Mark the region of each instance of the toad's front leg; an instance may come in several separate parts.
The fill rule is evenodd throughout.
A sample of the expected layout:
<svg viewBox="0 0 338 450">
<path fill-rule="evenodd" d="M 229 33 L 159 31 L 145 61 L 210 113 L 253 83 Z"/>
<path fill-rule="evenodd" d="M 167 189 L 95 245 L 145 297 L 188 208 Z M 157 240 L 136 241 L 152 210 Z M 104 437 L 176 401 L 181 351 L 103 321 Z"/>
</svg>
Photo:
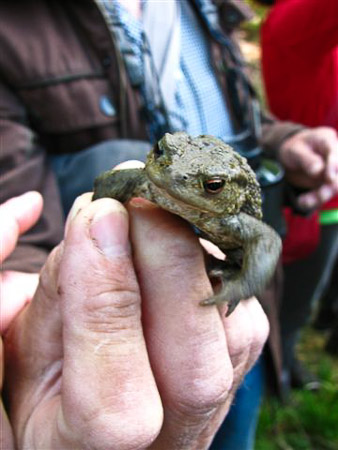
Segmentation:
<svg viewBox="0 0 338 450">
<path fill-rule="evenodd" d="M 226 262 L 219 261 L 216 266 L 209 275 L 220 278 L 221 282 L 221 290 L 214 296 L 201 302 L 202 305 L 206 305 L 219 304 L 224 302 L 228 303 L 228 315 L 234 310 L 240 300 L 261 294 L 274 273 L 279 257 L 281 249 L 281 242 L 280 238 L 274 230 L 259 220 L 244 213 L 240 213 L 238 216 L 221 220 L 221 229 L 224 236 L 232 236 L 236 242 L 240 242 L 242 247 L 229 250 L 222 244 L 222 236 L 217 242 L 213 240 L 226 254 Z"/>
<path fill-rule="evenodd" d="M 94 191 L 93 200 L 105 197 L 113 198 L 123 203 L 126 202 L 133 197 L 138 197 L 136 196 L 147 198 L 151 201 L 151 196 L 148 187 L 148 180 L 143 169 L 133 169 L 117 170 L 113 169 L 103 173 L 96 178 L 94 185 Z"/>
</svg>

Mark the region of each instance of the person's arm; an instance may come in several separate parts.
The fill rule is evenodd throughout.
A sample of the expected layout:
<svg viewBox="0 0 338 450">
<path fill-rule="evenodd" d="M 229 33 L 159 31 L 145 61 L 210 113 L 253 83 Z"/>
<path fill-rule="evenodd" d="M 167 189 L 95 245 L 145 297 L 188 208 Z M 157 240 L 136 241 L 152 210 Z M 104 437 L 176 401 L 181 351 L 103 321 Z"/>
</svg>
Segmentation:
<svg viewBox="0 0 338 450">
<path fill-rule="evenodd" d="M 0 202 L 2 203 L 12 197 L 17 196 L 29 190 L 34 190 L 41 193 L 45 201 L 45 205 L 41 218 L 35 227 L 19 240 L 19 244 L 11 256 L 4 264 L 2 269 L 29 272 L 38 272 L 44 263 L 49 252 L 62 238 L 63 216 L 61 209 L 57 186 L 53 175 L 47 164 L 45 152 L 39 146 L 36 135 L 30 127 L 24 106 L 7 85 L 0 83 L 0 164 L 1 168 L 0 187 Z"/>
<path fill-rule="evenodd" d="M 39 286 L 33 301 L 17 318 L 6 335 L 6 348 L 8 381 L 6 385 L 10 416 L 18 448 L 49 448 L 125 449 L 130 448 L 169 449 L 207 449 L 222 420 L 228 411 L 237 386 L 259 355 L 268 333 L 268 322 L 256 298 L 241 302 L 230 317 L 225 317 L 226 307 L 201 307 L 198 302 L 211 294 L 212 288 L 205 269 L 204 256 L 197 237 L 184 221 L 142 199 L 133 199 L 127 209 L 113 199 L 101 199 L 91 202 L 91 194 L 85 194 L 76 201 L 67 222 L 64 242 L 51 254 L 42 272 Z"/>
</svg>

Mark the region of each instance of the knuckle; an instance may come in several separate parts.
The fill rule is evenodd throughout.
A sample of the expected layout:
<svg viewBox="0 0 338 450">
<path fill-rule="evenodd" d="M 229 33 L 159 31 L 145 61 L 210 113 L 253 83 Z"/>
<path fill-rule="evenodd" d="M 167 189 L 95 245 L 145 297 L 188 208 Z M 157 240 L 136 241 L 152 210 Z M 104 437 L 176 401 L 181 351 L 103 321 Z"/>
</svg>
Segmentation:
<svg viewBox="0 0 338 450">
<path fill-rule="evenodd" d="M 213 378 L 207 378 L 203 381 L 199 380 L 191 380 L 190 386 L 182 392 L 180 397 L 175 401 L 176 409 L 182 414 L 190 416 L 196 416 L 207 415 L 224 404 L 228 397 L 233 384 L 233 372 L 232 369 L 227 371 L 227 373 Z"/>
<path fill-rule="evenodd" d="M 134 320 L 138 321 L 140 317 L 140 298 L 138 290 L 116 290 L 109 292 L 105 291 L 97 293 L 95 297 L 87 299 L 84 306 L 84 324 L 88 330 L 97 332 L 108 333 L 130 328 L 130 320 Z"/>
<path fill-rule="evenodd" d="M 108 448 L 117 448 L 120 450 L 131 450 L 137 448 L 147 448 L 154 442 L 160 431 L 162 424 L 162 414 L 156 414 L 144 405 L 144 409 L 137 404 L 137 407 L 123 410 L 121 414 L 115 414 L 102 410 L 93 417 L 84 425 L 85 433 L 81 434 L 86 437 L 85 448 L 104 450 Z"/>
<path fill-rule="evenodd" d="M 246 329 L 244 334 L 240 335 L 236 340 L 231 342 L 231 346 L 229 350 L 230 357 L 236 367 L 241 360 L 245 359 L 248 355 L 250 353 L 250 349 L 252 345 L 253 340 L 253 336 L 251 330 Z"/>
<path fill-rule="evenodd" d="M 107 396 L 103 398 L 99 396 L 89 398 L 81 395 L 72 398 L 72 404 L 64 409 L 64 419 L 59 424 L 59 431 L 64 438 L 69 441 L 77 442 L 76 448 L 83 448 L 97 450 L 104 450 L 112 448 L 122 450 L 147 448 L 154 442 L 160 431 L 163 423 L 163 409 L 160 402 L 146 396 L 135 398 L 131 395 L 126 398 L 121 395 Z"/>
<path fill-rule="evenodd" d="M 132 318 L 139 318 L 140 302 L 140 294 L 136 276 L 131 266 L 121 261 L 121 263 L 108 268 L 108 270 L 102 270 L 101 266 L 93 264 L 91 268 L 91 275 L 87 277 L 86 274 L 77 275 L 69 274 L 59 282 L 58 291 L 59 295 L 63 297 L 65 301 L 63 303 L 66 313 L 67 318 L 71 321 L 82 318 L 83 324 L 90 330 L 98 332 L 107 332 L 121 328 L 126 326 L 125 319 Z"/>
</svg>

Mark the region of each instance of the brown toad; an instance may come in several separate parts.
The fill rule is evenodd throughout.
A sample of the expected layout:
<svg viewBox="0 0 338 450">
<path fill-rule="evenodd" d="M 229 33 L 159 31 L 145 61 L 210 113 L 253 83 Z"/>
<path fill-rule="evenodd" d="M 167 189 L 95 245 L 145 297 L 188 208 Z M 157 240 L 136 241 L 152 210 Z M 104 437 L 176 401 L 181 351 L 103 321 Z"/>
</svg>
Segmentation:
<svg viewBox="0 0 338 450">
<path fill-rule="evenodd" d="M 228 315 L 232 312 L 240 300 L 260 294 L 273 274 L 280 253 L 281 245 L 279 236 L 267 225 L 262 222 L 261 201 L 260 188 L 255 175 L 244 158 L 222 141 L 212 136 L 204 135 L 193 138 L 184 132 L 172 134 L 166 134 L 155 146 L 149 154 L 144 169 L 111 170 L 100 175 L 95 181 L 94 198 L 111 197 L 123 202 L 133 197 L 143 197 L 188 221 L 201 235 L 215 244 L 226 254 L 226 261 L 214 259 L 208 275 L 221 279 L 221 288 L 215 295 L 202 301 L 202 305 L 218 304 L 224 302 L 228 302 Z"/>
</svg>

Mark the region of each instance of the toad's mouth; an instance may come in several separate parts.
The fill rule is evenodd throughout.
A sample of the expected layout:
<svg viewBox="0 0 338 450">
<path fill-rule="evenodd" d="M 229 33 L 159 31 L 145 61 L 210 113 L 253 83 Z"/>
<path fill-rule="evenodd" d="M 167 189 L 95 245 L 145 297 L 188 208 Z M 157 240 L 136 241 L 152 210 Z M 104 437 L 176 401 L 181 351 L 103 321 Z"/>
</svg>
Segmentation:
<svg viewBox="0 0 338 450">
<path fill-rule="evenodd" d="M 182 195 L 176 190 L 171 189 L 170 185 L 165 185 L 157 178 L 148 172 L 148 177 L 151 183 L 151 189 L 156 197 L 156 201 L 159 205 L 164 207 L 172 212 L 177 213 L 177 211 L 190 211 L 201 214 L 202 213 L 217 215 L 218 211 L 214 208 L 210 208 L 211 203 L 209 199 L 205 199 L 199 195 L 189 195 L 188 202 L 186 196 Z M 222 210 L 218 212 L 222 214 Z"/>
</svg>

